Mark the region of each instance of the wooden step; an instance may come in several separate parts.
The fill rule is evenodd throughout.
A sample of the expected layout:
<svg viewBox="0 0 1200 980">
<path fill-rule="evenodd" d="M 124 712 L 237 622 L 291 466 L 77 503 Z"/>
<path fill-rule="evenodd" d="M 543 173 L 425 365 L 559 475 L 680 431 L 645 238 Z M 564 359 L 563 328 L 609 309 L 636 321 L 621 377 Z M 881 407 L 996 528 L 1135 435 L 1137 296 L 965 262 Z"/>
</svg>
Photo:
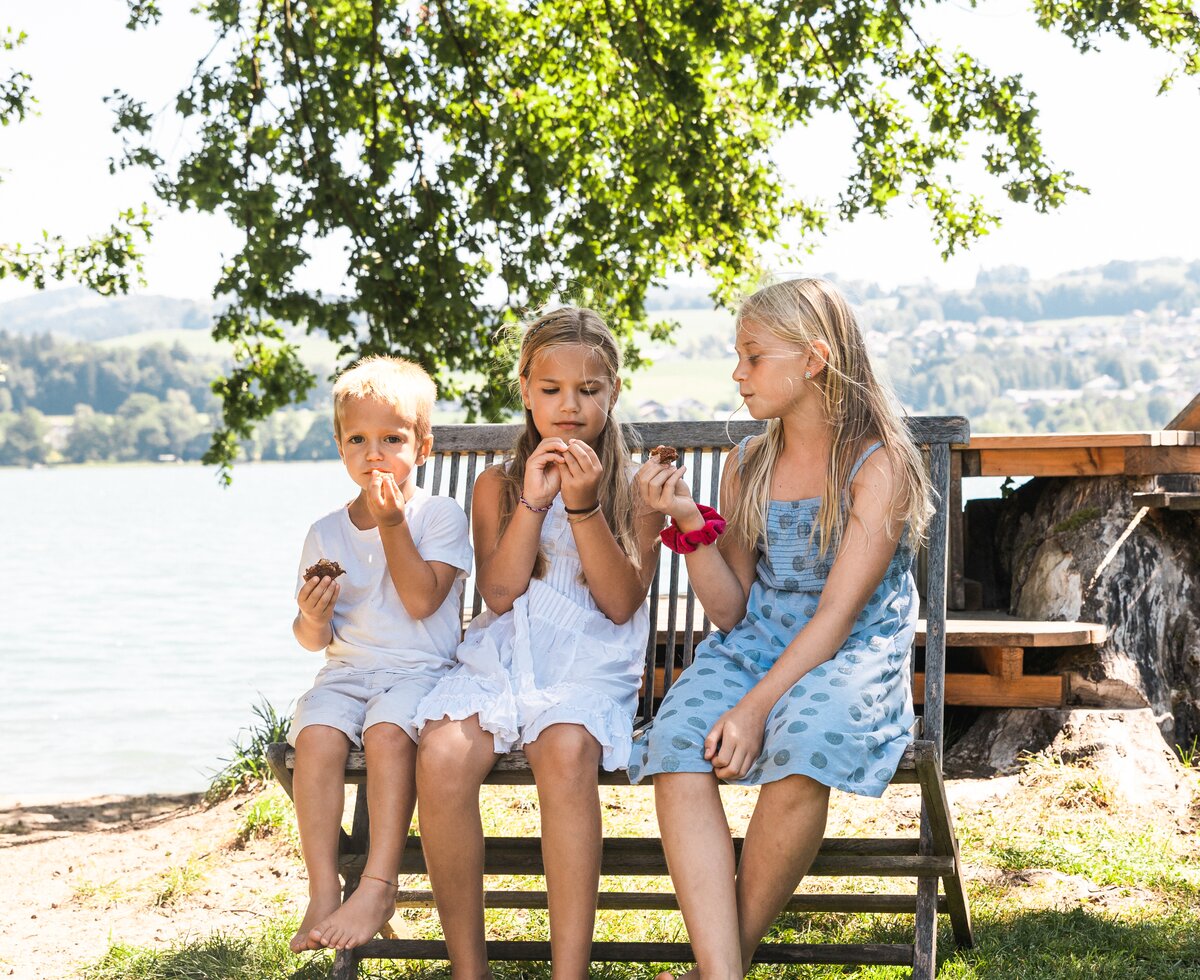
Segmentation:
<svg viewBox="0 0 1200 980">
<path fill-rule="evenodd" d="M 1065 701 L 1065 679 L 1058 675 L 1022 675 L 1010 680 L 989 674 L 969 674 L 947 673 L 945 677 L 945 704 L 986 707 L 1061 707 Z M 917 673 L 914 678 L 913 699 L 915 704 L 924 704 L 924 673 Z"/>
<path fill-rule="evenodd" d="M 1133 493 L 1132 498 L 1135 506 L 1153 509 L 1167 509 L 1192 511 L 1200 510 L 1200 493 L 1186 492 L 1149 492 Z"/>
</svg>

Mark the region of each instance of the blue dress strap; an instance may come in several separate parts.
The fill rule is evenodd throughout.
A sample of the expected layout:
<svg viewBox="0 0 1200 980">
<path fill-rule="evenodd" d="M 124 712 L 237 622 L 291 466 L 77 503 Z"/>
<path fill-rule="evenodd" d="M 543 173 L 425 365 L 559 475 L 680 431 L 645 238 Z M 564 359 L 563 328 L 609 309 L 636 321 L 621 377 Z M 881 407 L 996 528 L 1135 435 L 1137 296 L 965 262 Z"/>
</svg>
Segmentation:
<svg viewBox="0 0 1200 980">
<path fill-rule="evenodd" d="M 870 455 L 883 446 L 882 441 L 875 441 L 867 447 L 858 459 L 852 468 L 847 481 L 848 484 L 852 483 L 859 470 Z"/>
<path fill-rule="evenodd" d="M 737 446 L 739 457 L 739 473 L 744 470 L 745 461 L 748 444 L 754 436 L 750 434 L 742 439 Z"/>
</svg>

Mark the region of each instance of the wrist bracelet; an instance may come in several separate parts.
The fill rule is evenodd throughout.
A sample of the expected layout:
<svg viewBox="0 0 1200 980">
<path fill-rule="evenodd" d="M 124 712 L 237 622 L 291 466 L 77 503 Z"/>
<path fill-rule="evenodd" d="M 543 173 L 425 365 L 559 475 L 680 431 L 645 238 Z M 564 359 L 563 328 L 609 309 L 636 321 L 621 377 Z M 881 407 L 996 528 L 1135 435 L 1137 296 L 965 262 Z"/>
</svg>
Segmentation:
<svg viewBox="0 0 1200 980">
<path fill-rule="evenodd" d="M 590 513 L 592 511 L 599 505 L 598 500 L 596 503 L 580 508 L 573 508 L 564 506 L 564 511 L 569 515 L 574 515 Z"/>
<path fill-rule="evenodd" d="M 522 494 L 519 499 L 519 501 L 525 508 L 534 513 L 540 514 L 548 512 L 552 506 L 552 502 L 541 507 L 533 506 Z"/>
<path fill-rule="evenodd" d="M 714 508 L 698 504 L 698 509 L 705 522 L 703 527 L 692 531 L 683 531 L 675 521 L 661 532 L 660 539 L 671 550 L 679 554 L 688 554 L 694 552 L 698 547 L 710 545 L 726 530 L 727 522 Z"/>
<path fill-rule="evenodd" d="M 596 514 L 601 512 L 601 508 L 599 502 L 582 514 L 570 514 L 567 518 L 567 522 L 573 525 L 581 523 L 589 519 Z"/>
</svg>

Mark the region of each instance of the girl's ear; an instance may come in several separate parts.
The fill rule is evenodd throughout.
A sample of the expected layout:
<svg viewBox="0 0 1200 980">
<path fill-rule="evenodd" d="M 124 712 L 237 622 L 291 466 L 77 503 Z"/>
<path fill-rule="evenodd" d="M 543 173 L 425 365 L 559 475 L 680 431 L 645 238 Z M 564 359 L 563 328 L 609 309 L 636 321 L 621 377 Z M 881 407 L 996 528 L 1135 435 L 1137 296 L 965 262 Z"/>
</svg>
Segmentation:
<svg viewBox="0 0 1200 980">
<path fill-rule="evenodd" d="M 621 381 L 620 377 L 616 377 L 608 409 L 610 414 L 615 408 L 621 388 Z"/>
<path fill-rule="evenodd" d="M 528 390 L 528 380 L 524 377 L 520 377 L 519 382 L 521 397 L 524 408 L 528 410 L 532 408 Z"/>
<path fill-rule="evenodd" d="M 810 344 L 810 350 L 805 367 L 805 377 L 817 378 L 826 367 L 832 354 L 830 346 L 823 339 L 815 339 Z"/>
</svg>

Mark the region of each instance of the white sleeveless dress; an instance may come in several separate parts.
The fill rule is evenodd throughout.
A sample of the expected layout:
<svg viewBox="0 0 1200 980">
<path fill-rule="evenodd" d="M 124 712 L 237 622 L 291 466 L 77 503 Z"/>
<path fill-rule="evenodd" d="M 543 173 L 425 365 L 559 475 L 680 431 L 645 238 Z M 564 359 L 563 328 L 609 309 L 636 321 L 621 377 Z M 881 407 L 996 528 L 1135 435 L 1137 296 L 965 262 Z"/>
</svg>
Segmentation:
<svg viewBox="0 0 1200 980">
<path fill-rule="evenodd" d="M 648 601 L 624 624 L 615 624 L 600 611 L 581 576 L 581 562 L 561 496 L 557 496 L 543 523 L 540 542 L 549 567 L 542 579 L 531 579 L 527 591 L 515 601 L 512 610 L 498 615 L 487 609 L 471 622 L 456 653 L 457 664 L 418 705 L 414 724 L 419 732 L 427 722 L 445 717 L 458 721 L 477 714 L 482 728 L 493 734 L 496 753 L 522 748 L 554 723 L 580 724 L 600 743 L 604 770 L 625 769 L 630 758 L 632 727 L 643 670 L 649 627 Z"/>
</svg>

